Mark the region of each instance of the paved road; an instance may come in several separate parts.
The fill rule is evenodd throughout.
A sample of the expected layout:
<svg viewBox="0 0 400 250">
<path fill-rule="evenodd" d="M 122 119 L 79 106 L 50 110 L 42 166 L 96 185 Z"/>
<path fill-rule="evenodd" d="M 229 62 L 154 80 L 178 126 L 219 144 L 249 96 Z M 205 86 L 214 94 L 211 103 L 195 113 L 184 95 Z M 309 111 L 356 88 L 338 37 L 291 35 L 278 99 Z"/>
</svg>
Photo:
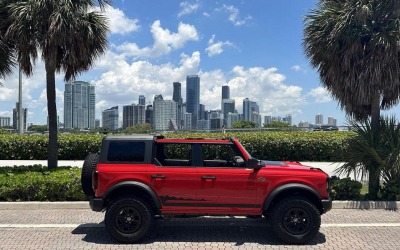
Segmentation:
<svg viewBox="0 0 400 250">
<path fill-rule="evenodd" d="M 53 209 L 51 210 L 2 210 L 0 218 L 0 249 L 131 249 L 372 249 L 389 250 L 400 249 L 400 212 L 383 210 L 356 210 L 334 209 L 322 217 L 322 224 L 319 235 L 309 244 L 304 246 L 294 246 L 284 245 L 275 238 L 269 225 L 262 219 L 253 219 L 221 217 L 203 217 L 187 219 L 158 219 L 151 236 L 145 243 L 134 245 L 123 245 L 116 242 L 108 235 L 103 224 L 104 214 L 93 212 L 87 209 Z"/>
</svg>

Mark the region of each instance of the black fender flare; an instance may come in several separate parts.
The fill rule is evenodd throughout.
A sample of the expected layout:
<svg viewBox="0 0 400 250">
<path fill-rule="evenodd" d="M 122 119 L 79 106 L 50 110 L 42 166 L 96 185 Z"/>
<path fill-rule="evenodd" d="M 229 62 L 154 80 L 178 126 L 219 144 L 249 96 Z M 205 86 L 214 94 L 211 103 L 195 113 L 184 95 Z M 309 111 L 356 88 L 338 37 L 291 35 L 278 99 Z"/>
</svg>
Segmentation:
<svg viewBox="0 0 400 250">
<path fill-rule="evenodd" d="M 107 199 L 110 194 L 114 191 L 120 188 L 129 187 L 133 187 L 141 189 L 143 191 L 150 196 L 155 205 L 157 209 L 161 209 L 161 203 L 158 197 L 152 188 L 151 188 L 147 185 L 143 183 L 135 181 L 125 181 L 116 184 L 107 190 L 104 195 L 104 198 Z"/>
<path fill-rule="evenodd" d="M 285 184 L 278 187 L 273 190 L 268 196 L 264 202 L 263 206 L 263 210 L 267 210 L 271 204 L 274 199 L 281 193 L 284 191 L 291 189 L 300 189 L 311 193 L 320 200 L 322 199 L 318 192 L 311 187 L 307 185 L 299 183 L 288 183 L 290 184 Z"/>
</svg>

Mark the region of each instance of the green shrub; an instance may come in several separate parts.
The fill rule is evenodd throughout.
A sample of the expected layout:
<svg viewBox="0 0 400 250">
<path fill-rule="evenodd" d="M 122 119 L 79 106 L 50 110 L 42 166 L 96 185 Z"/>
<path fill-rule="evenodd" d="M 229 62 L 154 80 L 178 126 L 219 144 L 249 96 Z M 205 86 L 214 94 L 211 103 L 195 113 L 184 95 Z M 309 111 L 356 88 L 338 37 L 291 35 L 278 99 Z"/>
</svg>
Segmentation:
<svg viewBox="0 0 400 250">
<path fill-rule="evenodd" d="M 336 177 L 333 177 L 331 183 L 331 195 L 333 200 L 356 200 L 361 198 L 361 193 L 362 185 L 360 182 L 353 180 L 352 181 L 349 177 L 341 179 Z"/>
<path fill-rule="evenodd" d="M 266 132 L 240 132 L 218 133 L 184 133 L 180 134 L 174 133 L 165 135 L 170 138 L 176 137 L 181 138 L 214 138 L 235 137 L 244 145 L 246 149 L 252 156 L 260 159 L 273 160 L 304 161 L 343 161 L 342 155 L 347 146 L 347 142 L 354 134 L 349 132 Z M 0 159 L 5 160 L 27 160 L 32 159 L 39 160 L 43 160 L 47 159 L 47 155 L 48 135 L 0 135 Z M 99 152 L 101 141 L 104 135 L 82 134 L 71 134 L 67 135 L 59 135 L 59 160 L 83 160 L 91 152 Z"/>
<path fill-rule="evenodd" d="M 0 168 L 0 201 L 68 201 L 87 200 L 82 191 L 80 179 L 81 177 L 81 169 L 78 168 L 62 167 L 49 171 L 48 168 L 40 165 L 36 165 L 34 166 L 8 167 Z"/>
<path fill-rule="evenodd" d="M 383 186 L 381 190 L 382 198 L 384 200 L 396 201 L 400 201 L 400 179 L 396 180 L 390 180 L 383 184 Z"/>
</svg>

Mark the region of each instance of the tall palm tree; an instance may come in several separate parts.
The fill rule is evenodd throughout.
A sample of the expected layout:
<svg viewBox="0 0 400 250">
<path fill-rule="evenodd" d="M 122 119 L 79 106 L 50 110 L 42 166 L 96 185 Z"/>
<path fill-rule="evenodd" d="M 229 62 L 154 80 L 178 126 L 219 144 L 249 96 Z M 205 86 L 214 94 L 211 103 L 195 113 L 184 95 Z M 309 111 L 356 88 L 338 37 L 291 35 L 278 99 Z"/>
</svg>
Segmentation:
<svg viewBox="0 0 400 250">
<path fill-rule="evenodd" d="M 396 0 L 320 0 L 316 9 L 311 10 L 306 18 L 303 43 L 306 55 L 310 58 L 311 64 L 318 70 L 322 83 L 330 92 L 350 117 L 360 121 L 364 121 L 369 118 L 371 119 L 371 128 L 374 133 L 379 131 L 380 109 L 388 109 L 399 102 L 400 90 L 400 1 Z M 370 178 L 370 193 L 376 192 L 379 185 L 379 178 Z M 380 176 L 375 171 L 379 171 L 379 168 L 371 168 L 370 176 Z"/>
<path fill-rule="evenodd" d="M 0 9 L 7 19 L 0 32 L 2 38 L 10 44 L 9 50 L 16 52 L 15 58 L 24 73 L 29 76 L 33 73 L 33 63 L 40 54 L 45 65 L 46 77 L 47 102 L 49 125 L 48 161 L 48 168 L 57 168 L 58 155 L 57 134 L 58 133 L 56 99 L 55 73 L 64 72 L 65 82 L 73 79 L 80 73 L 89 69 L 93 64 L 94 60 L 107 49 L 107 36 L 108 30 L 106 18 L 98 12 L 93 10 L 96 2 L 92 0 L 40 0 L 0 0 Z M 110 0 L 98 0 L 99 6 L 104 7 Z"/>
</svg>

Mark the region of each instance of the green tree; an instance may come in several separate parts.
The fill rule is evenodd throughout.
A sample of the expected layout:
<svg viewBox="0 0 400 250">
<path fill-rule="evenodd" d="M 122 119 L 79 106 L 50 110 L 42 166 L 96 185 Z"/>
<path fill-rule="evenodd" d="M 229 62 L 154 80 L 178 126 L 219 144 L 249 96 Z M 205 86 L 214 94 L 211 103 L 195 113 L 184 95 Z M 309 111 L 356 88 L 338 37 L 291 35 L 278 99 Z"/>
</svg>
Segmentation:
<svg viewBox="0 0 400 250">
<path fill-rule="evenodd" d="M 27 77 L 33 73 L 33 64 L 40 54 L 45 66 L 46 78 L 47 103 L 49 126 L 48 161 L 48 168 L 57 168 L 58 157 L 57 134 L 57 114 L 56 101 L 55 74 L 59 72 L 65 72 L 64 80 L 68 81 L 73 79 L 80 73 L 89 69 L 97 57 L 106 51 L 108 27 L 106 18 L 97 11 L 92 10 L 95 6 L 95 0 L 43 0 L 39 1 L 33 0 L 0 0 L 0 15 L 1 21 L 0 32 L 1 50 L 0 48 L 1 64 L 0 75 L 8 74 L 12 66 L 18 64 Z M 99 0 L 97 1 L 103 8 L 110 0 Z"/>
<path fill-rule="evenodd" d="M 380 124 L 380 110 L 389 108 L 399 102 L 400 86 L 400 53 L 399 49 L 400 35 L 400 1 L 396 0 L 320 0 L 316 9 L 310 11 L 306 18 L 303 43 L 306 54 L 310 59 L 312 65 L 318 70 L 322 83 L 350 117 L 358 121 L 364 121 L 370 118 L 373 135 L 377 137 Z M 369 182 L 370 194 L 377 193 L 379 186 L 379 167 L 375 165 L 369 168 Z"/>
<path fill-rule="evenodd" d="M 32 125 L 28 127 L 28 131 L 43 133 L 43 132 L 47 131 L 47 125 Z"/>
<path fill-rule="evenodd" d="M 256 126 L 257 125 L 253 122 L 244 120 L 240 120 L 240 121 L 235 122 L 232 124 L 232 128 L 255 128 Z"/>
<path fill-rule="evenodd" d="M 147 123 L 143 124 L 137 124 L 129 127 L 123 130 L 123 133 L 128 134 L 145 134 L 150 132 L 151 130 L 151 125 Z"/>
<path fill-rule="evenodd" d="M 269 124 L 264 124 L 264 127 L 267 128 L 286 128 L 291 126 L 287 123 L 278 121 L 273 121 Z"/>
</svg>

